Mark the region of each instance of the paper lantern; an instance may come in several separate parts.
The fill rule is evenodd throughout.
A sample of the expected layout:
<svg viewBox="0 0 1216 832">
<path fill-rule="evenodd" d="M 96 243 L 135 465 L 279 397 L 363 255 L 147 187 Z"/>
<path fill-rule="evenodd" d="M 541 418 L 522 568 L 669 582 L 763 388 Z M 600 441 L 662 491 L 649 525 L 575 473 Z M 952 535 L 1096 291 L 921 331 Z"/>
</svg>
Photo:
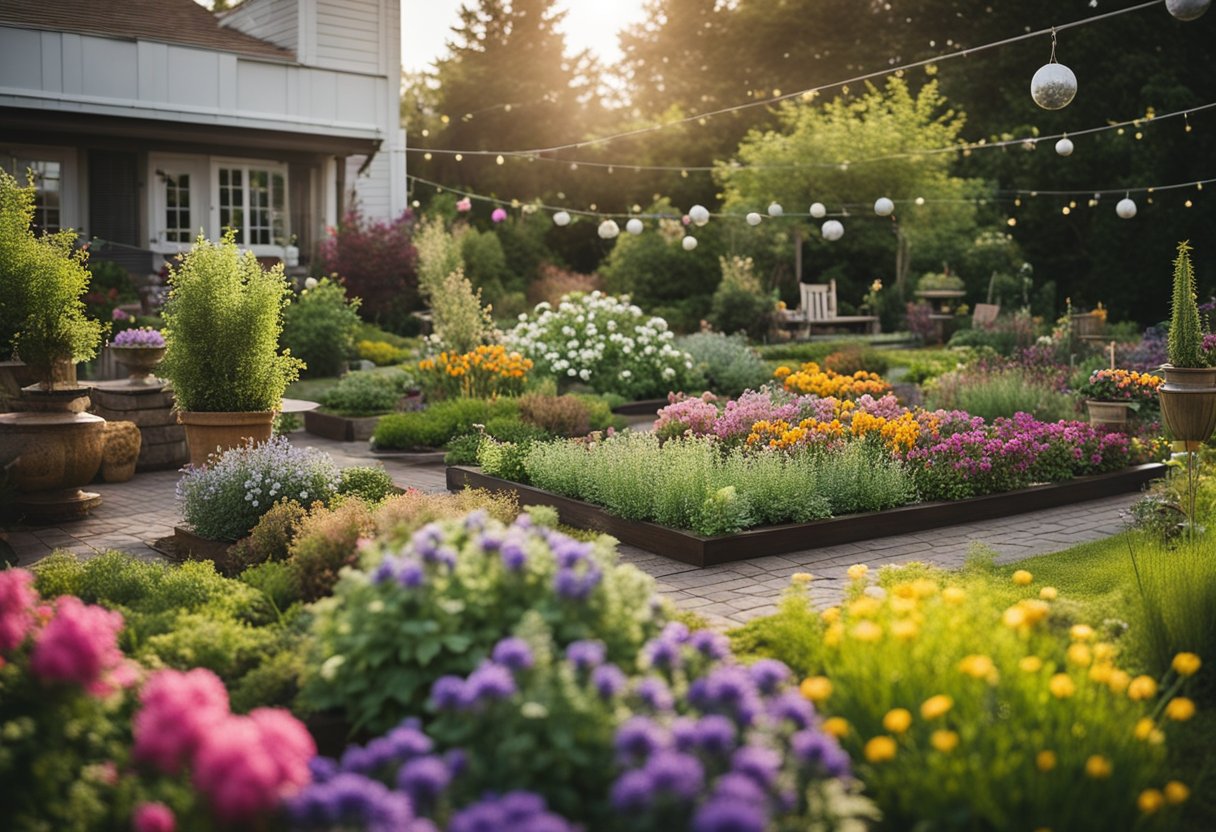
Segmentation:
<svg viewBox="0 0 1216 832">
<path fill-rule="evenodd" d="M 893 201 L 885 197 L 877 199 L 874 205 L 874 211 L 879 216 L 885 217 L 892 214 L 895 207 Z"/>
<path fill-rule="evenodd" d="M 697 238 L 690 236 L 685 236 L 682 241 L 682 246 L 685 251 L 692 251 L 697 247 L 698 243 Z"/>
<path fill-rule="evenodd" d="M 598 226 L 598 234 L 601 238 L 606 240 L 615 238 L 619 235 L 620 231 L 618 224 L 614 221 L 610 219 L 606 219 Z"/>
<path fill-rule="evenodd" d="M 746 222 L 751 226 L 756 226 L 760 224 L 762 219 L 761 215 L 757 212 L 749 212 L 746 216 Z"/>
<path fill-rule="evenodd" d="M 1116 204 L 1116 212 L 1119 217 L 1125 219 L 1130 219 L 1135 217 L 1137 213 L 1137 206 L 1135 202 L 1126 196 Z"/>
<path fill-rule="evenodd" d="M 1064 108 L 1073 101 L 1077 92 L 1077 80 L 1073 71 L 1066 66 L 1053 61 L 1040 67 L 1032 77 L 1031 92 L 1032 98 L 1038 106 L 1048 110 L 1058 110 Z"/>
<path fill-rule="evenodd" d="M 1168 12 L 1177 19 L 1183 21 L 1192 21 L 1203 15 L 1211 4 L 1211 0 L 1166 0 L 1166 7 Z"/>
<path fill-rule="evenodd" d="M 769 216 L 774 217 L 779 217 L 783 216 L 784 210 L 780 204 L 774 202 L 767 208 Z"/>
<path fill-rule="evenodd" d="M 571 221 L 571 215 L 565 211 L 558 211 L 553 216 L 553 222 L 560 227 L 566 227 Z"/>
<path fill-rule="evenodd" d="M 710 213 L 706 207 L 698 204 L 693 206 L 689 211 L 688 215 L 692 223 L 699 227 L 706 225 L 710 219 Z"/>
<path fill-rule="evenodd" d="M 631 218 L 626 225 L 626 231 L 633 235 L 640 235 L 644 230 L 644 223 L 639 218 Z"/>
<path fill-rule="evenodd" d="M 823 238 L 829 241 L 839 240 L 843 236 L 844 230 L 842 223 L 836 220 L 829 220 L 823 223 L 821 230 Z"/>
<path fill-rule="evenodd" d="M 811 217 L 816 219 L 823 218 L 826 214 L 826 208 L 821 202 L 815 202 L 810 207 L 809 212 Z"/>
<path fill-rule="evenodd" d="M 1065 136 L 1056 142 L 1055 149 L 1058 155 L 1065 157 L 1069 156 L 1073 153 L 1074 147 L 1073 142 Z"/>
</svg>

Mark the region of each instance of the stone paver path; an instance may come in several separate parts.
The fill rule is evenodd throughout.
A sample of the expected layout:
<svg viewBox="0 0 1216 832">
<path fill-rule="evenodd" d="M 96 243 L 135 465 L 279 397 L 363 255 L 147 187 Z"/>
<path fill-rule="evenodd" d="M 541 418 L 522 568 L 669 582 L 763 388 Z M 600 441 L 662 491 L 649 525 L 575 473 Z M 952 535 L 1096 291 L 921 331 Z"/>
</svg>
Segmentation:
<svg viewBox="0 0 1216 832">
<path fill-rule="evenodd" d="M 1122 528 L 1121 512 L 1139 498 L 1134 493 L 1026 514 L 744 561 L 701 569 L 627 545 L 620 546 L 621 558 L 655 577 L 660 591 L 685 609 L 696 611 L 717 626 L 734 626 L 773 612 L 793 573 L 810 572 L 816 577 L 810 588 L 815 602 L 825 605 L 837 602 L 847 581 L 846 569 L 855 562 L 876 566 L 921 561 L 947 568 L 961 567 L 974 543 L 994 548 L 1000 562 L 1014 561 L 1112 535 Z M 86 556 L 112 548 L 151 558 L 161 557 L 150 544 L 169 535 L 180 521 L 174 494 L 178 471 L 140 473 L 128 483 L 89 486 L 103 496 L 103 504 L 87 519 L 52 527 L 26 528 L 8 533 L 8 542 L 17 555 L 19 565 L 28 565 L 61 548 Z M 380 460 L 399 486 L 439 492 L 446 488 L 443 465 L 413 465 L 389 458 Z M 293 444 L 320 448 L 332 456 L 341 468 L 378 461 L 362 443 L 341 443 L 298 432 L 291 434 Z"/>
</svg>

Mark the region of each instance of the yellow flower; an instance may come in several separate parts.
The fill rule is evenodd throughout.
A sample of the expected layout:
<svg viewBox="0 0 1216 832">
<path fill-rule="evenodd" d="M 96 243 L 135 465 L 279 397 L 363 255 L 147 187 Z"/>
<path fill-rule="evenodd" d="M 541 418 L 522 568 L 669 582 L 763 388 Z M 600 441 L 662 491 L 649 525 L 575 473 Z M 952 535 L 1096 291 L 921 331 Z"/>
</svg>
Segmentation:
<svg viewBox="0 0 1216 832">
<path fill-rule="evenodd" d="M 844 718 L 836 716 L 826 719 L 822 724 L 822 730 L 829 735 L 839 739 L 844 737 L 850 732 L 849 723 Z"/>
<path fill-rule="evenodd" d="M 1109 760 L 1105 757 L 1101 755 L 1092 755 L 1086 760 L 1085 767 L 1086 776 L 1092 779 L 1107 779 L 1111 774 L 1112 770 L 1112 766 Z"/>
<path fill-rule="evenodd" d="M 1046 586 L 1040 589 L 1039 597 L 1041 600 L 1048 601 L 1052 601 L 1058 599 L 1058 589 L 1052 586 Z"/>
<path fill-rule="evenodd" d="M 872 621 L 866 620 L 862 620 L 855 625 L 851 632 L 852 637 L 859 641 L 872 643 L 881 640 L 883 633 L 882 627 L 878 624 Z"/>
<path fill-rule="evenodd" d="M 839 607 L 834 606 L 826 609 L 821 613 L 821 617 L 824 622 L 830 624 L 839 621 L 841 612 Z"/>
<path fill-rule="evenodd" d="M 939 586 L 936 582 L 926 578 L 920 578 L 913 581 L 910 586 L 915 596 L 922 599 L 930 597 L 936 594 L 939 590 Z"/>
<path fill-rule="evenodd" d="M 826 676 L 815 676 L 804 679 L 800 686 L 800 692 L 807 699 L 816 703 L 820 703 L 827 700 L 831 695 L 833 688 L 832 682 Z"/>
<path fill-rule="evenodd" d="M 1157 683 L 1153 678 L 1146 675 L 1141 675 L 1131 680 L 1127 690 L 1127 694 L 1130 699 L 1134 701 L 1142 701 L 1154 697 L 1157 693 Z"/>
<path fill-rule="evenodd" d="M 1035 599 L 1026 599 L 1019 602 L 1018 606 L 1023 610 L 1027 623 L 1032 625 L 1046 619 L 1050 612 L 1050 605 L 1041 600 Z"/>
<path fill-rule="evenodd" d="M 895 757 L 897 748 L 895 740 L 891 736 L 881 735 L 871 739 L 865 744 L 863 752 L 866 760 L 871 763 L 879 763 L 891 760 Z"/>
<path fill-rule="evenodd" d="M 964 657 L 959 664 L 959 668 L 962 673 L 976 679 L 988 679 L 993 682 L 997 673 L 995 665 L 990 657 L 980 654 L 974 654 Z"/>
<path fill-rule="evenodd" d="M 1070 636 L 1073 641 L 1087 641 L 1092 640 L 1095 634 L 1093 630 L 1090 626 L 1083 624 L 1077 624 L 1070 627 Z"/>
<path fill-rule="evenodd" d="M 932 732 L 930 739 L 931 745 L 938 751 L 942 753 L 948 753 L 954 750 L 959 744 L 959 735 L 955 732 L 950 730 L 940 729 Z"/>
<path fill-rule="evenodd" d="M 1063 699 L 1071 697 L 1075 694 L 1076 690 L 1075 684 L 1071 677 L 1065 673 L 1058 673 L 1053 675 L 1049 683 L 1050 692 L 1058 699 Z"/>
<path fill-rule="evenodd" d="M 867 596 L 863 596 L 851 602 L 848 609 L 850 616 L 857 618 L 870 618 L 878 615 L 882 609 L 882 602 L 875 598 Z"/>
<path fill-rule="evenodd" d="M 1186 801 L 1189 797 L 1189 788 L 1181 782 L 1176 780 L 1173 780 L 1166 783 L 1164 790 L 1164 796 L 1167 802 L 1172 805 L 1178 805 Z"/>
<path fill-rule="evenodd" d="M 1143 741 L 1147 741 L 1155 729 L 1155 722 L 1149 717 L 1142 717 L 1137 722 L 1133 729 L 1133 733 L 1136 739 Z"/>
<path fill-rule="evenodd" d="M 866 577 L 870 568 L 864 564 L 854 564 L 848 568 L 847 573 L 848 577 L 852 580 L 860 580 Z"/>
<path fill-rule="evenodd" d="M 1069 645 L 1066 655 L 1069 662 L 1080 667 L 1087 667 L 1091 664 L 1093 659 L 1092 652 L 1087 644 L 1080 642 Z"/>
<path fill-rule="evenodd" d="M 1130 682 L 1130 677 L 1128 673 L 1120 669 L 1114 669 L 1111 673 L 1107 683 L 1112 693 L 1121 694 L 1128 689 Z"/>
<path fill-rule="evenodd" d="M 893 613 L 900 615 L 905 615 L 915 611 L 918 606 L 918 602 L 915 598 L 905 597 L 898 595 L 894 595 L 889 600 L 889 605 Z"/>
<path fill-rule="evenodd" d="M 1195 674 L 1200 668 L 1202 663 L 1200 657 L 1194 653 L 1188 652 L 1182 652 L 1175 656 L 1172 663 L 1172 667 L 1180 676 L 1189 677 Z"/>
<path fill-rule="evenodd" d="M 1022 658 L 1019 662 L 1019 669 L 1027 673 L 1036 673 L 1040 671 L 1042 667 L 1042 659 L 1034 655 L 1030 655 Z"/>
<path fill-rule="evenodd" d="M 1093 645 L 1093 654 L 1095 660 L 1101 662 L 1113 660 L 1117 652 L 1117 648 L 1112 644 L 1108 642 L 1099 642 Z"/>
<path fill-rule="evenodd" d="M 791 581 L 796 584 L 803 585 L 809 584 L 813 579 L 813 574 L 806 572 L 799 572 L 793 574 L 791 577 Z"/>
<path fill-rule="evenodd" d="M 894 637 L 906 641 L 915 638 L 919 632 L 919 627 L 914 621 L 908 620 L 897 620 L 891 624 L 891 632 Z"/>
<path fill-rule="evenodd" d="M 951 605 L 960 605 L 966 598 L 966 593 L 962 588 L 950 586 L 942 590 L 942 601 Z"/>
<path fill-rule="evenodd" d="M 1013 606 L 1006 609 L 1002 616 L 1002 620 L 1005 625 L 1014 629 L 1020 628 L 1026 624 L 1026 617 L 1024 612 L 1021 607 Z"/>
<path fill-rule="evenodd" d="M 1102 662 L 1091 665 L 1087 676 L 1093 681 L 1100 684 L 1107 684 L 1109 681 L 1114 671 L 1113 666 L 1107 663 Z"/>
<path fill-rule="evenodd" d="M 843 625 L 838 621 L 829 625 L 824 632 L 823 639 L 824 644 L 829 647 L 835 647 L 839 645 L 843 636 Z"/>
<path fill-rule="evenodd" d="M 1041 750 L 1036 756 L 1035 763 L 1038 770 L 1042 772 L 1048 772 L 1054 769 L 1057 764 L 1057 756 L 1052 750 Z"/>
<path fill-rule="evenodd" d="M 901 708 L 896 708 L 887 712 L 882 721 L 884 729 L 894 734 L 901 734 L 907 731 L 911 724 L 912 720 L 912 715 L 907 709 Z"/>
<path fill-rule="evenodd" d="M 953 707 L 953 699 L 947 695 L 936 695 L 926 700 L 921 706 L 921 713 L 923 718 L 927 720 L 935 719 L 944 715 Z"/>
<path fill-rule="evenodd" d="M 1192 699 L 1184 697 L 1177 697 L 1169 702 L 1166 706 L 1165 710 L 1165 714 L 1169 719 L 1180 722 L 1187 721 L 1191 719 L 1195 715 L 1196 707 Z"/>
<path fill-rule="evenodd" d="M 1144 814 L 1152 814 L 1161 809 L 1165 802 L 1165 798 L 1161 791 L 1150 788 L 1142 791 L 1138 797 L 1137 801 L 1137 805 L 1140 811 Z"/>
<path fill-rule="evenodd" d="M 1016 586 L 1029 586 L 1033 581 L 1033 575 L 1029 571 L 1023 570 L 1018 570 L 1013 573 L 1012 579 Z"/>
</svg>

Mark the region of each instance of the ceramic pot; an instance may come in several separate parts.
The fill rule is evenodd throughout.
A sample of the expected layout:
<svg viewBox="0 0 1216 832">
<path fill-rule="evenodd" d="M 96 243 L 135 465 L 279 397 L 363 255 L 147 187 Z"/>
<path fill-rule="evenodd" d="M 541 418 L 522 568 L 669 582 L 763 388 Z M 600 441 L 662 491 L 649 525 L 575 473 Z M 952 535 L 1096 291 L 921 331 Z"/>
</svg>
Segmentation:
<svg viewBox="0 0 1216 832">
<path fill-rule="evenodd" d="M 128 383 L 133 386 L 153 386 L 161 383 L 151 372 L 163 359 L 166 351 L 165 347 L 117 346 L 110 345 L 109 350 L 114 359 L 128 369 Z"/>
<path fill-rule="evenodd" d="M 179 411 L 178 420 L 185 428 L 191 466 L 200 467 L 207 465 L 211 456 L 245 444 L 250 440 L 260 444 L 271 438 L 274 411 L 240 412 Z"/>
<path fill-rule="evenodd" d="M 1159 368 L 1165 380 L 1163 386 L 1167 386 L 1171 389 L 1209 389 L 1216 388 L 1216 368 L 1187 368 L 1177 367 L 1167 364 Z"/>
</svg>

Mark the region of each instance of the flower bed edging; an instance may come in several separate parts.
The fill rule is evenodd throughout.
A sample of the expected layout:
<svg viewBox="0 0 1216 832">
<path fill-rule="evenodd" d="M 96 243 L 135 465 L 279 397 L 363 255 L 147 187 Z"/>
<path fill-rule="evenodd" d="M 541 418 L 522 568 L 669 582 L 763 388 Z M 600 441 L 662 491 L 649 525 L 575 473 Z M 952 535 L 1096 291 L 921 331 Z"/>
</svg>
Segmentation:
<svg viewBox="0 0 1216 832">
<path fill-rule="evenodd" d="M 657 416 L 658 411 L 671 403 L 667 398 L 661 399 L 643 400 L 627 402 L 612 408 L 612 412 L 617 415 L 628 416 Z"/>
<path fill-rule="evenodd" d="M 381 416 L 361 417 L 347 417 L 315 410 L 304 411 L 304 427 L 308 433 L 337 441 L 350 442 L 370 440 Z"/>
<path fill-rule="evenodd" d="M 1167 467 L 1156 462 L 1117 471 L 963 500 L 917 503 L 884 511 L 860 513 L 802 524 L 786 524 L 746 530 L 733 535 L 706 537 L 648 522 L 621 519 L 596 506 L 481 473 L 478 469 L 451 465 L 446 472 L 447 489 L 454 491 L 469 487 L 515 492 L 521 505 L 554 505 L 563 523 L 610 534 L 623 542 L 700 568 L 745 559 L 818 548 L 1035 511 L 1135 491 L 1153 479 L 1164 476 Z"/>
</svg>

